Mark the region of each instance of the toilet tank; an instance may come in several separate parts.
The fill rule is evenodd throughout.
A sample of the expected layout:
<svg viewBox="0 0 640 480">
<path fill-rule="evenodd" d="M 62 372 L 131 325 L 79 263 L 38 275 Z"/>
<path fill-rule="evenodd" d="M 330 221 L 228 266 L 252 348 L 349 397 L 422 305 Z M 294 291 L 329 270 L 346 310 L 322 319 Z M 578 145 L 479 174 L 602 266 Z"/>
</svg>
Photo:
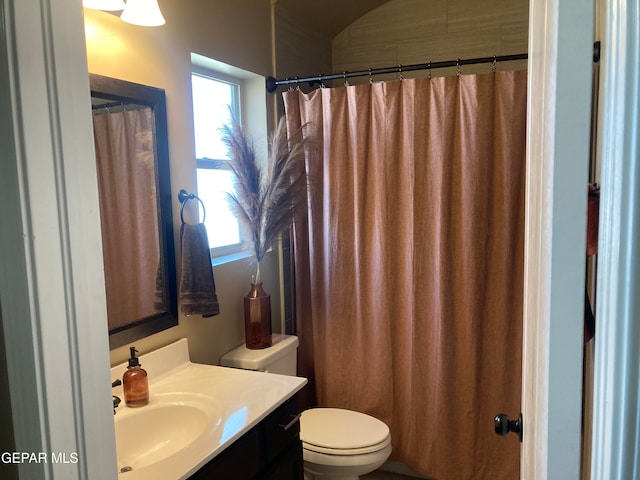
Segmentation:
<svg viewBox="0 0 640 480">
<path fill-rule="evenodd" d="M 224 366 L 244 369 L 258 371 L 295 376 L 297 372 L 297 349 L 299 342 L 296 336 L 288 335 L 272 334 L 272 346 L 267 348 L 254 350 L 246 348 L 244 344 L 229 352 L 221 357 L 220 364 Z"/>
</svg>

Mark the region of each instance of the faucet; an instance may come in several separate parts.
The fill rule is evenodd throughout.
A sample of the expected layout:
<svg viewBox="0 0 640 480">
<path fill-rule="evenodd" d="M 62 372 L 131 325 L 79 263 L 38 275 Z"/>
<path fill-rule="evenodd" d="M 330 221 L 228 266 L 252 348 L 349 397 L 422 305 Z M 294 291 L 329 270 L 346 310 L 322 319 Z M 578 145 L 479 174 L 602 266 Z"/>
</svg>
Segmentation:
<svg viewBox="0 0 640 480">
<path fill-rule="evenodd" d="M 119 405 L 121 403 L 121 399 L 117 396 L 113 394 L 113 408 L 114 416 L 116 413 L 116 409 Z M 113 388 L 122 384 L 121 380 L 118 379 L 113 382 L 112 383 L 112 388 Z"/>
</svg>

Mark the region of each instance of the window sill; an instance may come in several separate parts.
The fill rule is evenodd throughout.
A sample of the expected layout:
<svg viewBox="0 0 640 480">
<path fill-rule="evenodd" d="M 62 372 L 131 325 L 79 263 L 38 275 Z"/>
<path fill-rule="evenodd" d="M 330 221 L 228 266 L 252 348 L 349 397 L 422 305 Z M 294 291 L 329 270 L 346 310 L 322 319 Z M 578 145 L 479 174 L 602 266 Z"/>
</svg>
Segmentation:
<svg viewBox="0 0 640 480">
<path fill-rule="evenodd" d="M 239 251 L 241 252 L 229 253 L 231 254 L 222 255 L 212 258 L 212 266 L 216 266 L 221 265 L 243 259 L 251 257 L 253 255 L 252 252 L 246 251 Z"/>
</svg>

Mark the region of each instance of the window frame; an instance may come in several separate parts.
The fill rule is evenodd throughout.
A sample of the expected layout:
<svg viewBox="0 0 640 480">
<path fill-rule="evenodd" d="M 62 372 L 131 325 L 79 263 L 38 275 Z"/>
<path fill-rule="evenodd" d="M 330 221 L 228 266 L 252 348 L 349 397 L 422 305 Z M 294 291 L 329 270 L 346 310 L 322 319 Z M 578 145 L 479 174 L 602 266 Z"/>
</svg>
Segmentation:
<svg viewBox="0 0 640 480">
<path fill-rule="evenodd" d="M 227 84 L 232 86 L 232 103 L 231 107 L 232 113 L 241 123 L 244 91 L 244 79 L 214 70 L 194 65 L 192 65 L 191 73 L 191 77 L 197 76 L 214 81 Z M 219 262 L 222 257 L 242 255 L 248 250 L 241 226 L 238 221 L 239 243 L 231 244 L 210 248 L 210 253 L 213 263 Z M 231 171 L 228 159 L 212 158 L 205 157 L 199 158 L 196 155 L 196 176 L 198 170 L 220 170 Z M 193 109 L 194 99 L 192 90 L 192 115 L 194 123 L 194 148 L 196 143 L 195 132 L 195 117 L 193 113 Z"/>
</svg>

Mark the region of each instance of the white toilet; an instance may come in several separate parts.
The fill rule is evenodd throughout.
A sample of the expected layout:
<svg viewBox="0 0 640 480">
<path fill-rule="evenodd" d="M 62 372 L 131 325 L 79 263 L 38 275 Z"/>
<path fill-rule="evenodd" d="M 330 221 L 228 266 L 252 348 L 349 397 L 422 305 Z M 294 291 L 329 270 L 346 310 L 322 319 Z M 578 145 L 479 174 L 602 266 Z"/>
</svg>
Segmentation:
<svg viewBox="0 0 640 480">
<path fill-rule="evenodd" d="M 314 408 L 302 412 L 300 423 L 300 436 L 302 441 L 305 476 L 305 480 L 357 480 L 360 476 L 377 469 L 387 460 L 392 450 L 389 428 L 380 420 L 365 414 L 349 410 L 330 408 Z M 296 350 L 299 343 L 297 337 L 293 336 L 273 334 L 271 347 L 259 350 L 250 350 L 243 345 L 224 355 L 221 359 L 221 365 L 231 367 L 289 375 L 296 375 L 297 371 Z"/>
</svg>

